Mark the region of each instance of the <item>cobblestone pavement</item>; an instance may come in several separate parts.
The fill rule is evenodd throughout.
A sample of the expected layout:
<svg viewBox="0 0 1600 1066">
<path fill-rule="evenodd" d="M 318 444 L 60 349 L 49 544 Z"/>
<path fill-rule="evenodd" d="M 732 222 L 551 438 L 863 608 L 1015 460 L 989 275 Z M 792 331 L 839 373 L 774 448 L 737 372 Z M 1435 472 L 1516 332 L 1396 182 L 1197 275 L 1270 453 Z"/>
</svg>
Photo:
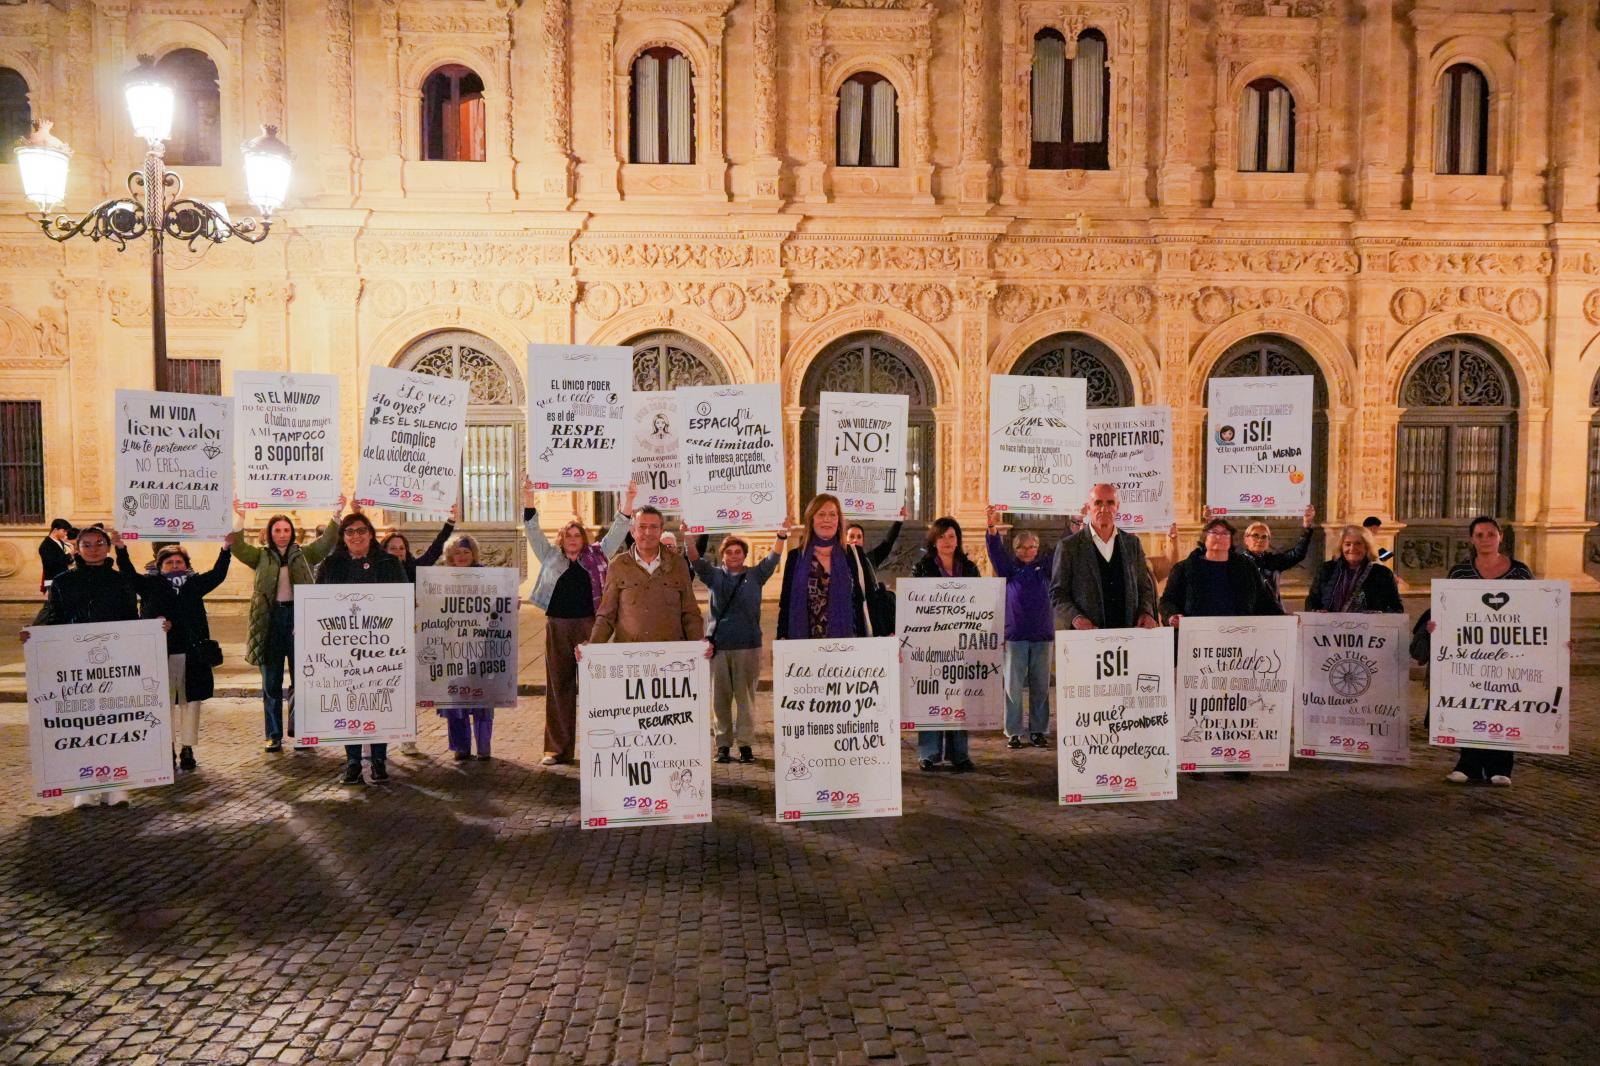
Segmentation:
<svg viewBox="0 0 1600 1066">
<path fill-rule="evenodd" d="M 1453 788 L 1440 782 L 1450 760 L 1414 736 L 1412 769 L 1304 763 L 1269 779 L 1183 781 L 1177 802 L 1065 810 L 1054 806 L 1052 751 L 1007 752 L 994 736 L 974 739 L 975 775 L 920 774 L 907 747 L 905 818 L 786 826 L 774 823 L 767 699 L 756 765 L 717 768 L 714 822 L 707 826 L 581 832 L 575 771 L 538 768 L 542 700 L 500 714 L 494 762 L 457 764 L 445 757 L 440 719 L 427 717 L 422 758 L 393 757 L 389 786 L 342 790 L 335 753 L 263 755 L 257 703 L 223 699 L 207 708 L 199 770 L 170 789 L 135 794 L 132 808 L 79 810 L 29 798 L 24 707 L 0 708 L 0 1061 L 181 1063 L 490 1062 L 1072 1063 L 1590 1062 L 1600 1021 L 1600 932 L 1595 682 L 1580 681 L 1575 756 L 1521 760 L 1513 789 Z"/>
</svg>

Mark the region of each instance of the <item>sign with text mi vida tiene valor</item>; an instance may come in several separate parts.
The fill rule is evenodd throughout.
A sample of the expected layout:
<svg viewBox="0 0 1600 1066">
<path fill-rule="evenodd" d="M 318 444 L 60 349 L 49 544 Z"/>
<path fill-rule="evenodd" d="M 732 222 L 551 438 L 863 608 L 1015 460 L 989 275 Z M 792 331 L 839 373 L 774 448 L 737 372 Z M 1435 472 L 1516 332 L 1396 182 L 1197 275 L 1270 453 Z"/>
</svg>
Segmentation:
<svg viewBox="0 0 1600 1066">
<path fill-rule="evenodd" d="M 334 743 L 375 743 L 416 739 L 416 696 L 414 666 L 413 587 L 409 584 L 365 584 L 357 585 L 299 585 L 295 589 L 294 618 L 296 746 L 305 747 Z"/>
<path fill-rule="evenodd" d="M 1405 766 L 1409 760 L 1409 724 L 1404 697 L 1409 678 L 1409 621 L 1404 614 L 1300 613 L 1300 681 L 1294 721 L 1294 754 L 1302 757 Z"/>
<path fill-rule="evenodd" d="M 816 492 L 839 496 L 845 518 L 898 518 L 906 500 L 907 431 L 909 396 L 822 392 L 820 403 Z"/>
<path fill-rule="evenodd" d="M 775 772 L 777 819 L 781 822 L 847 818 L 894 817 L 902 814 L 898 644 L 893 637 L 842 640 L 782 640 L 773 643 Z"/>
<path fill-rule="evenodd" d="M 1290 733 L 1297 665 L 1297 619 L 1293 616 L 1257 617 L 1197 617 L 1188 614 L 1181 619 L 1177 663 L 1178 687 L 1178 769 L 1185 772 L 1243 771 L 1286 771 L 1290 766 Z"/>
<path fill-rule="evenodd" d="M 769 384 L 682 387 L 678 389 L 684 516 L 691 533 L 775 529 L 784 520 L 786 503 L 785 475 L 779 385 Z"/>
<path fill-rule="evenodd" d="M 1533 753 L 1564 754 L 1569 753 L 1571 588 L 1566 581 L 1466 580 L 1434 580 L 1431 617 L 1436 626 L 1430 644 L 1431 745 L 1478 747 Z"/>
<path fill-rule="evenodd" d="M 1310 503 L 1313 424 L 1313 378 L 1305 375 L 1211 379 L 1208 387 L 1206 504 L 1219 514 L 1300 515 Z"/>
<path fill-rule="evenodd" d="M 520 573 L 513 567 L 422 566 L 416 570 L 417 669 L 418 706 L 449 707 L 514 707 L 517 700 L 518 585 Z"/>
<path fill-rule="evenodd" d="M 529 344 L 527 374 L 532 394 L 529 409 L 529 476 L 538 490 L 624 490 L 633 474 L 630 451 L 633 368 L 634 355 L 632 347 Z"/>
<path fill-rule="evenodd" d="M 233 398 L 119 389 L 115 394 L 117 448 L 114 465 L 118 505 L 114 525 L 127 537 L 157 537 L 174 540 L 222 539 L 232 530 L 232 503 L 234 492 L 234 453 Z"/>
<path fill-rule="evenodd" d="M 585 645 L 579 666 L 580 796 L 582 826 L 587 829 L 710 821 L 711 817 L 711 741 L 709 717 L 709 666 L 703 641 Z"/>
<path fill-rule="evenodd" d="M 900 578 L 896 586 L 896 632 L 903 650 L 901 714 L 903 730 L 998 729 L 1004 725 L 1004 615 L 1006 582 L 999 578 Z"/>
<path fill-rule="evenodd" d="M 1071 805 L 1176 799 L 1177 791 L 1176 734 L 1173 711 L 1173 629 L 1164 627 L 1155 629 L 1104 629 L 1056 633 L 1058 733 L 1058 795 L 1061 806 Z"/>
<path fill-rule="evenodd" d="M 160 619 L 110 623 L 31 627 L 24 649 L 29 707 L 29 730 L 35 796 L 49 798 L 171 784 L 174 780 L 166 642 Z"/>
<path fill-rule="evenodd" d="M 457 499 L 468 402 L 468 382 L 374 366 L 370 369 L 355 499 L 363 505 L 420 514 L 442 514 L 449 511 Z"/>
<path fill-rule="evenodd" d="M 332 508 L 338 503 L 342 475 L 339 379 L 333 374 L 295 374 L 240 371 L 234 374 L 237 476 L 235 493 L 244 508 Z"/>
</svg>

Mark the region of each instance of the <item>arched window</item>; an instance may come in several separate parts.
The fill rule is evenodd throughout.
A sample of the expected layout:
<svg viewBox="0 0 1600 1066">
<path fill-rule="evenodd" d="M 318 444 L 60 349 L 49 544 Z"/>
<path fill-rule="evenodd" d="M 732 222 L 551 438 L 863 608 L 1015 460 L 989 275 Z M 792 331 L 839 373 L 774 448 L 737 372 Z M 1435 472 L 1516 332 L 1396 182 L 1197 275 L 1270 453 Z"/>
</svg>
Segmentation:
<svg viewBox="0 0 1600 1066">
<path fill-rule="evenodd" d="M 1292 95 L 1286 86 L 1274 79 L 1262 78 L 1252 81 L 1244 90 L 1241 101 L 1238 130 L 1239 161 L 1238 168 L 1241 172 L 1292 172 L 1295 168 L 1295 103 Z"/>
<path fill-rule="evenodd" d="M 163 56 L 156 66 L 174 88 L 174 110 L 171 136 L 165 147 L 165 159 L 169 164 L 217 166 L 221 164 L 221 104 L 217 67 L 204 52 L 191 48 L 179 48 Z"/>
<path fill-rule="evenodd" d="M 1020 375 L 1084 378 L 1086 382 L 1087 407 L 1102 408 L 1130 406 L 1134 403 L 1131 383 L 1120 359 L 1112 349 L 1089 335 L 1081 333 L 1062 333 L 1045 338 L 1031 345 L 1019 360 L 1013 373 Z"/>
<path fill-rule="evenodd" d="M 486 120 L 483 82 L 477 74 L 465 66 L 450 64 L 434 70 L 424 81 L 422 88 L 422 110 L 420 132 L 421 158 L 430 161 L 467 161 L 480 162 L 486 160 Z"/>
<path fill-rule="evenodd" d="M 839 166 L 893 167 L 898 165 L 899 122 L 896 91 L 887 78 L 874 72 L 861 72 L 853 75 L 842 84 L 839 91 L 837 123 L 837 162 Z"/>
<path fill-rule="evenodd" d="M 31 131 L 32 118 L 27 81 L 20 73 L 10 68 L 0 67 L 0 145 L 6 148 L 5 162 L 12 162 L 9 149 L 16 139 L 28 136 Z"/>
<path fill-rule="evenodd" d="M 1108 142 L 1110 75 L 1106 37 L 1097 29 L 1084 30 L 1070 45 L 1059 31 L 1046 28 L 1035 35 L 1032 74 L 1032 152 L 1030 166 L 1035 169 L 1109 169 Z"/>
<path fill-rule="evenodd" d="M 1489 99 L 1488 82 L 1481 71 L 1466 62 L 1449 66 L 1440 81 L 1435 130 L 1435 173 L 1454 175 L 1483 175 L 1488 173 L 1488 129 Z"/>
<path fill-rule="evenodd" d="M 1399 400 L 1404 410 L 1399 425 L 1396 458 L 1396 517 L 1407 526 L 1397 538 L 1397 554 L 1407 573 L 1440 576 L 1466 553 L 1466 522 L 1479 513 L 1508 518 L 1515 496 L 1517 398 L 1513 379 L 1495 350 L 1473 338 L 1458 335 L 1438 342 L 1419 355 L 1404 379 Z"/>
<path fill-rule="evenodd" d="M 693 72 L 689 59 L 670 47 L 654 47 L 644 51 L 634 61 L 631 74 L 630 107 L 630 162 L 652 164 L 691 164 L 695 162 Z"/>
</svg>

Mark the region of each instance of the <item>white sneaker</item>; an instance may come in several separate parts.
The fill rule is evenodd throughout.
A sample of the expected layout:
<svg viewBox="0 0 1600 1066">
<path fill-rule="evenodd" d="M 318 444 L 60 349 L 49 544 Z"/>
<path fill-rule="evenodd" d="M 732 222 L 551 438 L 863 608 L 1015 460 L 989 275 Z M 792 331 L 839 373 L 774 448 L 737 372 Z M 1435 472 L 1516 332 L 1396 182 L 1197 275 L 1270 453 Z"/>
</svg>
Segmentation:
<svg viewBox="0 0 1600 1066">
<path fill-rule="evenodd" d="M 1505 775 L 1501 775 L 1497 774 L 1490 777 L 1490 783 L 1495 786 L 1509 787 L 1512 783 L 1511 777 Z"/>
<path fill-rule="evenodd" d="M 1463 784 L 1469 781 L 1468 776 L 1463 772 L 1458 770 L 1454 770 L 1447 775 L 1445 779 L 1448 783 L 1457 784 Z"/>
<path fill-rule="evenodd" d="M 81 808 L 97 806 L 104 803 L 104 794 L 80 794 L 73 797 L 73 808 Z"/>
</svg>

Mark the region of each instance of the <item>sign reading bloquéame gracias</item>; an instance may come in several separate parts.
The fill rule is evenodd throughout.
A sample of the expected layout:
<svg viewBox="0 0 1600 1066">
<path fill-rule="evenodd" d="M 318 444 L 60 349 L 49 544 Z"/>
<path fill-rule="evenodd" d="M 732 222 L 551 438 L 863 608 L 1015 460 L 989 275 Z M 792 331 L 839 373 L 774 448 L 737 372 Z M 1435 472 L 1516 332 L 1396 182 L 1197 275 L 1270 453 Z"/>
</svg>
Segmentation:
<svg viewBox="0 0 1600 1066">
<path fill-rule="evenodd" d="M 298 374 L 240 371 L 234 374 L 237 478 L 236 494 L 243 507 L 333 508 L 341 495 L 342 462 L 339 378 L 330 374 Z"/>
<path fill-rule="evenodd" d="M 634 353 L 631 347 L 529 344 L 527 354 L 531 401 L 529 407 L 529 476 L 538 490 L 624 490 L 633 474 L 630 448 Z"/>
</svg>

